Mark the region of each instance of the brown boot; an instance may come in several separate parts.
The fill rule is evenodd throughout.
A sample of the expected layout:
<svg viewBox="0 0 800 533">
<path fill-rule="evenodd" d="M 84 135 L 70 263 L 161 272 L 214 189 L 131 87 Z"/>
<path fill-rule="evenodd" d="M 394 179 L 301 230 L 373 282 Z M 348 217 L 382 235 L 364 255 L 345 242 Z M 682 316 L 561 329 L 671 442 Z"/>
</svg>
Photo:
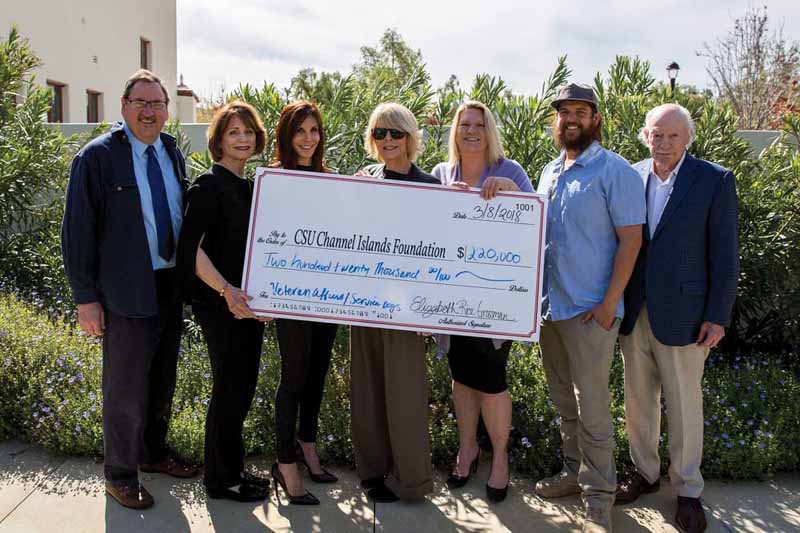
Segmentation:
<svg viewBox="0 0 800 533">
<path fill-rule="evenodd" d="M 138 482 L 131 484 L 114 485 L 110 482 L 106 482 L 106 493 L 123 506 L 134 509 L 145 509 L 154 506 L 154 500 L 151 494 L 142 486 Z"/>
<path fill-rule="evenodd" d="M 660 480 L 657 480 L 653 483 L 649 483 L 639 472 L 634 472 L 630 477 L 622 481 L 617 485 L 615 505 L 631 503 L 637 499 L 641 495 L 647 493 L 652 493 L 658 491 L 660 487 Z"/>
<path fill-rule="evenodd" d="M 707 526 L 707 522 L 700 498 L 696 498 L 677 496 L 678 508 L 675 519 L 681 531 L 688 533 L 698 533 L 706 530 Z"/>
</svg>

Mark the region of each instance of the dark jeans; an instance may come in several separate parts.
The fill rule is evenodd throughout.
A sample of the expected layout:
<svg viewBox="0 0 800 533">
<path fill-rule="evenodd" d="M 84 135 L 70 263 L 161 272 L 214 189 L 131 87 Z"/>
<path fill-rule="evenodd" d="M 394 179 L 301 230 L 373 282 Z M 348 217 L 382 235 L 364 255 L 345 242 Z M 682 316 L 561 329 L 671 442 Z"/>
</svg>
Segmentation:
<svg viewBox="0 0 800 533">
<path fill-rule="evenodd" d="M 330 362 L 332 349 L 338 326 L 333 324 L 281 319 L 277 319 L 276 325 L 279 347 L 281 355 L 281 377 L 275 400 L 277 457 L 280 463 L 288 464 L 296 462 L 295 439 L 298 438 L 305 442 L 315 442 L 318 426 L 318 419 L 325 381 Z M 299 430 L 295 433 L 299 411 Z"/>
<path fill-rule="evenodd" d="M 159 311 L 155 317 L 132 318 L 116 314 L 105 307 L 105 330 L 103 338 L 103 424 L 105 463 L 104 469 L 106 480 L 116 484 L 128 484 L 137 482 L 139 464 L 159 462 L 167 455 L 166 437 L 176 382 L 176 371 L 182 326 L 182 306 L 174 297 L 175 278 L 174 269 L 155 271 Z"/>
<path fill-rule="evenodd" d="M 205 427 L 205 437 L 204 484 L 210 488 L 226 488 L 240 483 L 240 475 L 244 468 L 245 451 L 242 434 L 243 424 L 251 405 L 257 382 L 264 328 L 264 323 L 253 319 L 237 320 L 227 308 L 196 304 L 191 306 L 206 340 L 213 373 L 213 386 Z"/>
</svg>

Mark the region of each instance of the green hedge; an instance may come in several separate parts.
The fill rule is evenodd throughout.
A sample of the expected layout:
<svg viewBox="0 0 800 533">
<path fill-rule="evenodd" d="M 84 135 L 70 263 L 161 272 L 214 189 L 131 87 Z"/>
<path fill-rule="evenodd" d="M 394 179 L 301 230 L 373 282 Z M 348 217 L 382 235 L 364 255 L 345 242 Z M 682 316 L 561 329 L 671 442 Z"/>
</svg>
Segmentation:
<svg viewBox="0 0 800 533">
<path fill-rule="evenodd" d="M 101 393 L 100 389 L 102 352 L 100 343 L 77 332 L 73 324 L 50 316 L 43 303 L 25 303 L 12 294 L 0 293 L 0 438 L 12 436 L 33 442 L 53 451 L 77 455 L 102 454 Z M 798 469 L 800 459 L 800 385 L 791 373 L 759 356 L 734 358 L 734 365 L 721 364 L 721 356 L 710 357 L 705 382 L 706 443 L 703 469 L 707 477 L 742 479 L 763 478 L 777 471 Z M 515 344 L 509 364 L 509 385 L 514 404 L 510 457 L 515 470 L 535 478 L 552 473 L 560 467 L 558 417 L 549 399 L 537 346 Z M 187 318 L 178 377 L 169 442 L 182 455 L 196 462 L 202 461 L 203 429 L 211 383 L 210 369 L 204 344 L 195 324 Z M 326 389 L 320 423 L 320 448 L 325 459 L 338 464 L 353 464 L 350 430 L 347 328 L 340 328 Z M 273 456 L 273 400 L 280 369 L 272 327 L 265 339 L 260 375 L 254 402 L 244 427 L 248 452 Z M 430 428 L 433 457 L 436 466 L 447 467 L 457 450 L 457 431 L 450 398 L 450 382 L 446 361 L 429 350 Z M 612 369 L 612 408 L 616 429 L 618 465 L 621 470 L 630 468 L 622 402 L 622 363 L 617 356 Z M 662 448 L 665 472 L 667 455 L 665 435 Z"/>
</svg>

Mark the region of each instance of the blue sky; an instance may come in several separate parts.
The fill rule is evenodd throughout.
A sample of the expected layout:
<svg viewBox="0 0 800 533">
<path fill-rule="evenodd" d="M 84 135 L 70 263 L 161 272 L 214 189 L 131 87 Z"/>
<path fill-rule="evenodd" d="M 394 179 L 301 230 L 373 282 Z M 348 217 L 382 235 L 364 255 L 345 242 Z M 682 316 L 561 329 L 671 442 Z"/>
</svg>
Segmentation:
<svg viewBox="0 0 800 533">
<path fill-rule="evenodd" d="M 782 25 L 785 37 L 800 41 L 800 0 L 766 0 L 756 3 L 733 0 L 665 0 L 658 2 L 621 0 L 595 1 L 580 0 L 553 2 L 499 0 L 483 1 L 390 0 L 376 1 L 346 0 L 319 1 L 305 0 L 240 0 L 235 4 L 213 0 L 178 0 L 178 67 L 188 85 L 202 96 L 218 95 L 223 87 L 229 90 L 244 82 L 259 84 L 266 80 L 284 88 L 301 67 L 348 72 L 360 56 L 360 46 L 375 45 L 386 28 L 395 27 L 412 47 L 421 50 L 436 87 L 454 73 L 465 86 L 480 72 L 501 76 L 516 92 L 535 94 L 555 65 L 558 56 L 567 54 L 574 81 L 590 82 L 596 71 L 605 71 L 617 55 L 636 55 L 651 62 L 653 75 L 665 78 L 665 65 L 673 60 L 682 65 L 678 82 L 709 86 L 705 59 L 695 54 L 704 44 L 724 36 L 733 25 L 733 19 L 743 14 L 749 7 L 766 5 L 773 30 Z"/>
</svg>

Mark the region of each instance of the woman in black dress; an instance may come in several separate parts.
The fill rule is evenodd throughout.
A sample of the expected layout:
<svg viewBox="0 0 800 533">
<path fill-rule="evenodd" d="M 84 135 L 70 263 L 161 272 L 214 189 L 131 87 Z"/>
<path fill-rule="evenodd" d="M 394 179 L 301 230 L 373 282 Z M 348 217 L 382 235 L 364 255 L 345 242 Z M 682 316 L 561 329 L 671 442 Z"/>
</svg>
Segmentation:
<svg viewBox="0 0 800 533">
<path fill-rule="evenodd" d="M 286 319 L 276 319 L 276 327 L 281 358 L 281 377 L 275 400 L 277 461 L 271 469 L 276 485 L 280 484 L 292 504 L 305 505 L 319 505 L 319 500 L 306 490 L 297 467 L 298 462 L 305 465 L 311 479 L 318 483 L 332 483 L 337 481 L 337 477 L 321 467 L 315 444 L 318 427 L 318 417 L 337 328 L 335 324 Z M 325 138 L 321 115 L 316 105 L 306 101 L 296 101 L 283 108 L 275 131 L 276 145 L 274 167 L 313 172 L 325 172 L 329 170 L 322 164 Z"/>
<path fill-rule="evenodd" d="M 236 286 L 242 278 L 253 183 L 242 177 L 249 157 L 264 150 L 266 132 L 255 109 L 244 102 L 234 101 L 221 108 L 214 117 L 208 129 L 208 148 L 215 163 L 209 172 L 197 178 L 187 193 L 186 210 L 179 241 L 178 260 L 195 315 L 207 343 L 213 374 L 213 385 L 205 429 L 205 466 L 204 483 L 209 497 L 245 501 L 262 501 L 268 493 L 269 482 L 244 472 L 243 423 L 251 404 L 256 387 L 264 328 L 264 323 L 255 316 L 247 303 L 251 298 Z"/>
</svg>

